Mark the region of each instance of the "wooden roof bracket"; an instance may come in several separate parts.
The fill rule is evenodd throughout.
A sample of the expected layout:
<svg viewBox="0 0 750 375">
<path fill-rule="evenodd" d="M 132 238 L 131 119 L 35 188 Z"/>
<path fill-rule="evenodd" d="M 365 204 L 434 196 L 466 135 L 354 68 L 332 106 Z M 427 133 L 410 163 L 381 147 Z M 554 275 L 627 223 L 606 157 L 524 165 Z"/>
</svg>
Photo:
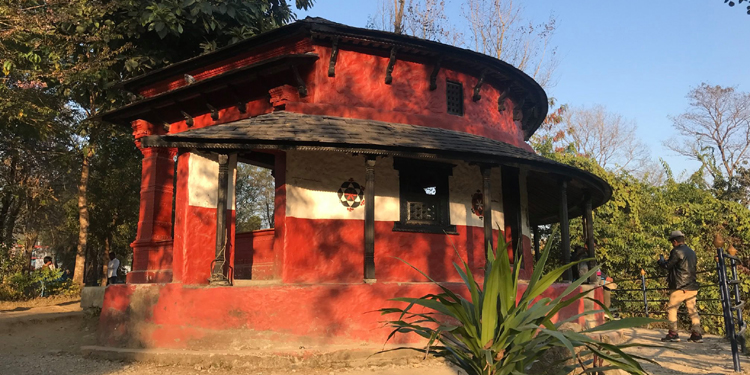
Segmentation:
<svg viewBox="0 0 750 375">
<path fill-rule="evenodd" d="M 209 99 L 208 98 L 204 93 L 200 93 L 200 96 L 203 100 L 207 109 L 209 110 L 210 114 L 211 117 L 213 121 L 218 121 L 220 116 L 217 108 L 211 104 Z"/>
<path fill-rule="evenodd" d="M 486 72 L 487 71 L 483 70 L 478 81 L 473 90 L 473 94 L 472 99 L 475 102 L 480 100 L 481 96 L 480 91 L 485 79 Z"/>
<path fill-rule="evenodd" d="M 527 121 L 525 122 L 532 121 L 537 118 L 538 114 L 538 107 L 535 103 L 527 110 L 528 114 L 523 116 Z"/>
<path fill-rule="evenodd" d="M 509 85 L 504 91 L 502 91 L 498 98 L 497 104 L 498 106 L 498 111 L 502 113 L 503 112 L 507 109 L 506 104 L 506 100 L 510 92 L 511 88 Z"/>
<path fill-rule="evenodd" d="M 185 122 L 188 127 L 192 127 L 194 124 L 194 118 L 189 114 L 183 110 L 180 110 L 180 112 L 184 118 L 185 120 Z"/>
<path fill-rule="evenodd" d="M 392 81 L 392 74 L 396 61 L 397 46 L 396 48 L 395 44 L 391 49 L 389 61 L 386 70 L 385 80 L 385 84 L 391 85 Z"/>
<path fill-rule="evenodd" d="M 328 77 L 335 77 L 335 67 L 339 50 L 338 45 L 339 41 L 339 37 L 338 36 L 334 36 L 333 38 L 331 54 L 329 62 L 328 75 Z"/>
<path fill-rule="evenodd" d="M 159 116 L 157 111 L 153 108 L 149 108 L 149 114 L 143 119 L 155 125 L 160 124 L 163 129 L 167 132 L 169 132 L 171 127 L 171 124 L 164 120 Z"/>
<path fill-rule="evenodd" d="M 173 100 L 172 103 L 175 106 L 179 109 L 180 113 L 184 119 L 186 124 L 188 127 L 192 127 L 194 124 L 194 120 L 192 115 L 188 113 L 185 109 L 181 104 L 179 100 Z"/>
<path fill-rule="evenodd" d="M 227 85 L 228 89 L 229 87 L 229 92 L 236 104 L 235 105 L 238 110 L 241 114 L 245 114 L 246 113 L 246 109 L 247 103 L 240 99 L 240 97 L 237 91 L 235 86 L 231 85 Z"/>
<path fill-rule="evenodd" d="M 523 108 L 525 104 L 526 100 L 526 97 L 524 97 L 518 101 L 514 106 L 513 113 L 513 121 L 522 121 L 524 116 L 523 112 Z"/>
<path fill-rule="evenodd" d="M 219 119 L 219 113 L 217 109 L 208 102 L 206 102 L 206 106 L 208 110 L 209 108 L 210 114 L 210 115 L 213 121 L 218 121 Z"/>
<path fill-rule="evenodd" d="M 300 97 L 306 97 L 308 93 L 305 82 L 301 77 L 301 76 L 296 65 L 292 65 L 292 69 L 294 73 L 296 81 L 297 81 L 298 89 Z"/>
<path fill-rule="evenodd" d="M 436 79 L 441 68 L 443 57 L 442 55 L 441 55 L 434 66 L 431 74 L 429 80 L 429 87 L 430 91 L 434 91 L 437 87 Z"/>
</svg>

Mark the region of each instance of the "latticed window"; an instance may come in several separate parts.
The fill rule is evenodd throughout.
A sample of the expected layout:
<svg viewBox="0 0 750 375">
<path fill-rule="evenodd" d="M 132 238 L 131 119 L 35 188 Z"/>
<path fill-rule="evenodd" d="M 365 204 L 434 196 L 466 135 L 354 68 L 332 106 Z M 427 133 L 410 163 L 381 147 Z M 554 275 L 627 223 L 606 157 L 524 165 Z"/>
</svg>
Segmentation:
<svg viewBox="0 0 750 375">
<path fill-rule="evenodd" d="M 446 89 L 447 103 L 447 113 L 450 114 L 462 116 L 463 114 L 463 91 L 462 84 L 458 82 L 451 81 L 447 81 Z"/>
<path fill-rule="evenodd" d="M 393 166 L 399 171 L 400 197 L 400 221 L 394 224 L 394 230 L 439 233 L 455 233 L 455 227 L 450 225 L 448 180 L 452 173 L 452 165 L 409 159 L 396 159 Z"/>
<path fill-rule="evenodd" d="M 407 220 L 410 222 L 424 222 L 429 224 L 432 223 L 439 223 L 438 210 L 438 204 L 425 202 L 408 202 L 408 216 Z"/>
</svg>

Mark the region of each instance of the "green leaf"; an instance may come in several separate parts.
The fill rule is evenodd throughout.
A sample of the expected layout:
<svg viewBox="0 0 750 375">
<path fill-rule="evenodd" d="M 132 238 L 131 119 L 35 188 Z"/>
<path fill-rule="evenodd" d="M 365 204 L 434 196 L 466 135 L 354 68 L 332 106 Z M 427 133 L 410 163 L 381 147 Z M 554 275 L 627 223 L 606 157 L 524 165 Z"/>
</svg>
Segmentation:
<svg viewBox="0 0 750 375">
<path fill-rule="evenodd" d="M 602 331 L 617 330 L 629 328 L 633 328 L 640 327 L 653 323 L 662 322 L 666 321 L 661 319 L 656 319 L 644 317 L 629 317 L 618 320 L 609 321 L 601 325 L 583 331 L 583 333 L 589 333 Z"/>
</svg>

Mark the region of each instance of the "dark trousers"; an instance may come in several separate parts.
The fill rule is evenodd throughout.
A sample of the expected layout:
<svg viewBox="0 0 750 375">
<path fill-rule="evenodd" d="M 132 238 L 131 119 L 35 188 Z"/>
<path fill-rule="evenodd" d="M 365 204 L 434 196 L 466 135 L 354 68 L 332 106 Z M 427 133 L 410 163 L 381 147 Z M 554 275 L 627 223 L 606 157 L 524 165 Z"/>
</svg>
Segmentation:
<svg viewBox="0 0 750 375">
<path fill-rule="evenodd" d="M 107 285 L 116 284 L 117 282 L 117 277 L 115 276 L 111 277 L 110 276 L 107 280 Z"/>
</svg>

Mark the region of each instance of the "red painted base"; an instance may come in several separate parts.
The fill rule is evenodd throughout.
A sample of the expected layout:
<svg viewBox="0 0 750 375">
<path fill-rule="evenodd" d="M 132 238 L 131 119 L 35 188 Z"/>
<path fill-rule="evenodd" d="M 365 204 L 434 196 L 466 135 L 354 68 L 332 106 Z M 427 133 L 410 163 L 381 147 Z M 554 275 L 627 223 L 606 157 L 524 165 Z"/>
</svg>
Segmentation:
<svg viewBox="0 0 750 375">
<path fill-rule="evenodd" d="M 428 283 L 322 284 L 283 284 L 247 287 L 197 287 L 172 284 L 113 285 L 107 288 L 100 318 L 99 345 L 114 347 L 149 348 L 220 349 L 230 350 L 239 347 L 254 347 L 258 345 L 349 345 L 366 342 L 383 344 L 390 330 L 382 325 L 383 319 L 376 309 L 400 305 L 387 299 L 399 296 L 421 296 L 439 291 L 435 285 Z M 583 300 L 562 309 L 557 318 L 564 319 L 582 312 L 584 307 Z M 544 296 L 553 297 L 566 288 L 567 284 L 555 284 L 545 292 Z M 397 335 L 395 343 L 420 342 L 420 337 L 413 335 Z M 463 294 L 463 284 L 445 283 L 445 285 Z M 526 289 L 526 284 L 521 284 L 519 293 Z"/>
</svg>

